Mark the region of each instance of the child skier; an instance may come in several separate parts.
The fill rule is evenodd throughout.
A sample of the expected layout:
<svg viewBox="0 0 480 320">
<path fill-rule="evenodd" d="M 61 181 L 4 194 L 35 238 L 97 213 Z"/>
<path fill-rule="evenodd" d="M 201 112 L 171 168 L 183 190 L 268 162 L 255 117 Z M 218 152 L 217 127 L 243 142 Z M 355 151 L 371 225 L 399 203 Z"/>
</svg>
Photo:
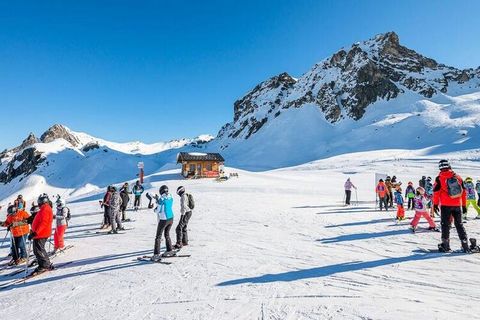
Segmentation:
<svg viewBox="0 0 480 320">
<path fill-rule="evenodd" d="M 404 200 L 401 187 L 398 186 L 394 194 L 395 198 L 395 201 L 397 205 L 397 218 L 396 216 L 397 222 L 405 219 Z"/>
<path fill-rule="evenodd" d="M 138 211 L 140 206 L 141 198 L 142 195 L 144 191 L 144 187 L 140 184 L 140 181 L 136 181 L 136 183 L 132 190 L 133 193 L 135 197 L 134 200 L 134 211 Z"/>
<path fill-rule="evenodd" d="M 477 214 L 476 219 L 480 219 L 480 208 L 477 203 L 476 200 L 476 192 L 475 187 L 473 183 L 473 179 L 471 177 L 467 177 L 464 181 L 464 186 L 466 190 L 467 195 L 467 199 L 466 204 L 467 212 L 463 215 L 463 219 L 465 220 L 467 219 L 468 209 L 471 205 L 476 210 Z"/>
<path fill-rule="evenodd" d="M 416 196 L 414 199 L 414 203 L 415 215 L 411 223 L 411 229 L 414 233 L 416 231 L 420 218 L 423 217 L 428 221 L 429 225 L 429 230 L 431 230 L 439 232 L 440 230 L 437 228 L 435 223 L 430 215 L 428 211 L 428 204 L 430 200 L 425 196 L 425 189 L 419 186 L 416 190 Z"/>
<path fill-rule="evenodd" d="M 26 248 L 26 239 L 30 231 L 29 225 L 26 220 L 31 216 L 23 209 L 18 210 L 16 205 L 10 205 L 7 210 L 7 216 L 5 221 L 0 224 L 5 227 L 9 228 L 13 237 L 12 242 L 11 250 L 12 254 L 12 260 L 7 264 L 12 265 L 17 265 L 21 264 L 25 262 L 28 254 Z"/>
<path fill-rule="evenodd" d="M 408 182 L 408 185 L 405 191 L 405 198 L 408 199 L 408 205 L 407 209 L 409 210 L 413 210 L 414 208 L 414 201 L 413 201 L 415 197 L 415 190 L 412 182 Z"/>
<path fill-rule="evenodd" d="M 155 239 L 154 250 L 154 254 L 151 259 L 153 262 L 157 262 L 161 260 L 162 255 L 160 255 L 160 251 L 162 234 L 164 234 L 165 239 L 166 243 L 166 251 L 162 256 L 167 256 L 173 253 L 170 235 L 170 230 L 173 224 L 173 218 L 174 216 L 172 206 L 173 208 L 173 199 L 169 192 L 167 185 L 162 185 L 159 190 L 160 196 L 157 200 L 157 206 L 154 211 L 156 213 L 158 222 L 156 235 Z"/>
<path fill-rule="evenodd" d="M 477 193 L 477 204 L 480 208 L 480 180 L 477 180 L 476 182 L 475 189 Z"/>
<path fill-rule="evenodd" d="M 53 217 L 56 221 L 56 228 L 54 234 L 54 254 L 58 250 L 64 249 L 64 235 L 68 226 L 68 222 L 70 219 L 70 209 L 66 205 L 65 201 L 59 198 L 58 198 L 56 202 L 56 213 Z"/>
<path fill-rule="evenodd" d="M 376 192 L 378 197 L 380 211 L 382 211 L 382 206 L 386 207 L 385 208 L 385 211 L 388 211 L 388 202 L 387 204 L 388 199 L 387 195 L 388 191 L 386 185 L 383 180 L 384 179 L 379 179 L 379 181 L 376 188 Z"/>
</svg>

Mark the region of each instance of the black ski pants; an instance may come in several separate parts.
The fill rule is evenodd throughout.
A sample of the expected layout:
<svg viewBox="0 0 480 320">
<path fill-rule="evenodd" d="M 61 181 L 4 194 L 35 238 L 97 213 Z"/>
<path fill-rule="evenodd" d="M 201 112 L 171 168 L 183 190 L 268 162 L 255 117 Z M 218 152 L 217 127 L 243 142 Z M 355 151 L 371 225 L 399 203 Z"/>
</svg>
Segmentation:
<svg viewBox="0 0 480 320">
<path fill-rule="evenodd" d="M 393 193 L 394 192 L 390 191 L 388 193 L 388 202 L 387 200 L 389 207 L 391 207 L 392 209 L 393 205 Z"/>
<path fill-rule="evenodd" d="M 350 205 L 351 194 L 351 190 L 345 190 L 345 194 L 346 198 L 345 203 L 346 205 Z"/>
<path fill-rule="evenodd" d="M 170 230 L 173 224 L 173 219 L 169 219 L 167 220 L 161 220 L 158 222 L 156 235 L 154 247 L 154 254 L 160 254 L 160 252 L 162 235 L 163 233 L 165 238 L 166 244 L 166 251 L 171 251 L 172 247 L 170 235 Z"/>
<path fill-rule="evenodd" d="M 109 225 L 111 224 L 110 217 L 110 207 L 108 206 L 104 206 L 104 225 Z"/>
<path fill-rule="evenodd" d="M 33 252 L 37 260 L 39 269 L 50 269 L 51 267 L 51 263 L 48 255 L 45 248 L 46 243 L 48 240 L 48 238 L 45 238 L 41 239 L 34 239 L 33 242 Z"/>
<path fill-rule="evenodd" d="M 140 207 L 140 205 L 141 195 L 135 195 L 134 202 L 134 207 Z"/>
<path fill-rule="evenodd" d="M 177 237 L 176 243 L 180 245 L 188 245 L 188 230 L 187 232 L 188 223 L 192 215 L 192 211 L 189 211 L 182 215 L 178 224 L 176 228 L 176 239 Z"/>
<path fill-rule="evenodd" d="M 384 207 L 387 212 L 388 210 L 388 197 L 386 196 L 384 197 L 379 197 L 379 205 L 380 211 L 382 211 L 382 207 Z"/>
<path fill-rule="evenodd" d="M 413 200 L 415 199 L 412 198 L 408 198 L 408 210 L 412 209 L 412 210 L 414 209 L 414 205 L 412 204 L 414 204 Z"/>
<path fill-rule="evenodd" d="M 462 241 L 467 241 L 467 235 L 462 220 L 462 214 L 461 207 L 441 206 L 441 223 L 442 239 L 449 239 L 450 235 L 450 219 L 453 215 L 454 222 L 458 235 L 459 239 Z"/>
</svg>

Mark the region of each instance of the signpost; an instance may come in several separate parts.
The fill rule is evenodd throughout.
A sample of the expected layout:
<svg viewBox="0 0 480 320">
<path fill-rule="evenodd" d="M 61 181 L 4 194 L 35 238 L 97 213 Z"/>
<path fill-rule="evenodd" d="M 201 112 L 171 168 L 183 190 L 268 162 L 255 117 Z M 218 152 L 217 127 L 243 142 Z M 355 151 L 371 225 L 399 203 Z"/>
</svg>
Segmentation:
<svg viewBox="0 0 480 320">
<path fill-rule="evenodd" d="M 137 167 L 138 167 L 140 171 L 139 176 L 140 183 L 143 184 L 144 182 L 144 163 L 142 162 L 138 162 Z"/>
</svg>

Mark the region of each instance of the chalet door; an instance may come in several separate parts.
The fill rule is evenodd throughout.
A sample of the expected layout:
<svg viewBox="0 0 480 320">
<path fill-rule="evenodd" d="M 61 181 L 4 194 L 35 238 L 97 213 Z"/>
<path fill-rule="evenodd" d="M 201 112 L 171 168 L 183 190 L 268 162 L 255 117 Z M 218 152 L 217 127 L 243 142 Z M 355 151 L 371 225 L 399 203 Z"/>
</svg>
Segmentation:
<svg viewBox="0 0 480 320">
<path fill-rule="evenodd" d="M 201 164 L 197 164 L 197 173 L 198 175 L 202 175 L 202 165 Z"/>
<path fill-rule="evenodd" d="M 193 174 L 195 173 L 195 164 L 190 164 L 189 167 L 189 172 Z"/>
</svg>

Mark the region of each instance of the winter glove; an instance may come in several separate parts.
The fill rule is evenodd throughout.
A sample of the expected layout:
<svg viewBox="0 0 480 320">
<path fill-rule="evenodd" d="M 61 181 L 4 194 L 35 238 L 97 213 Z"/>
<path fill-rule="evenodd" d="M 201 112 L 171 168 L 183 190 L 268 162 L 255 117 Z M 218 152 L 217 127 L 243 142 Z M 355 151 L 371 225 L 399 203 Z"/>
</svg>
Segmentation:
<svg viewBox="0 0 480 320">
<path fill-rule="evenodd" d="M 465 214 L 467 213 L 467 208 L 468 207 L 464 206 L 462 208 L 462 213 Z"/>
<path fill-rule="evenodd" d="M 32 240 L 36 235 L 37 234 L 33 231 L 31 231 L 28 236 L 28 240 Z"/>
<path fill-rule="evenodd" d="M 438 213 L 440 211 L 438 205 L 434 205 L 433 208 L 435 213 Z"/>
</svg>

